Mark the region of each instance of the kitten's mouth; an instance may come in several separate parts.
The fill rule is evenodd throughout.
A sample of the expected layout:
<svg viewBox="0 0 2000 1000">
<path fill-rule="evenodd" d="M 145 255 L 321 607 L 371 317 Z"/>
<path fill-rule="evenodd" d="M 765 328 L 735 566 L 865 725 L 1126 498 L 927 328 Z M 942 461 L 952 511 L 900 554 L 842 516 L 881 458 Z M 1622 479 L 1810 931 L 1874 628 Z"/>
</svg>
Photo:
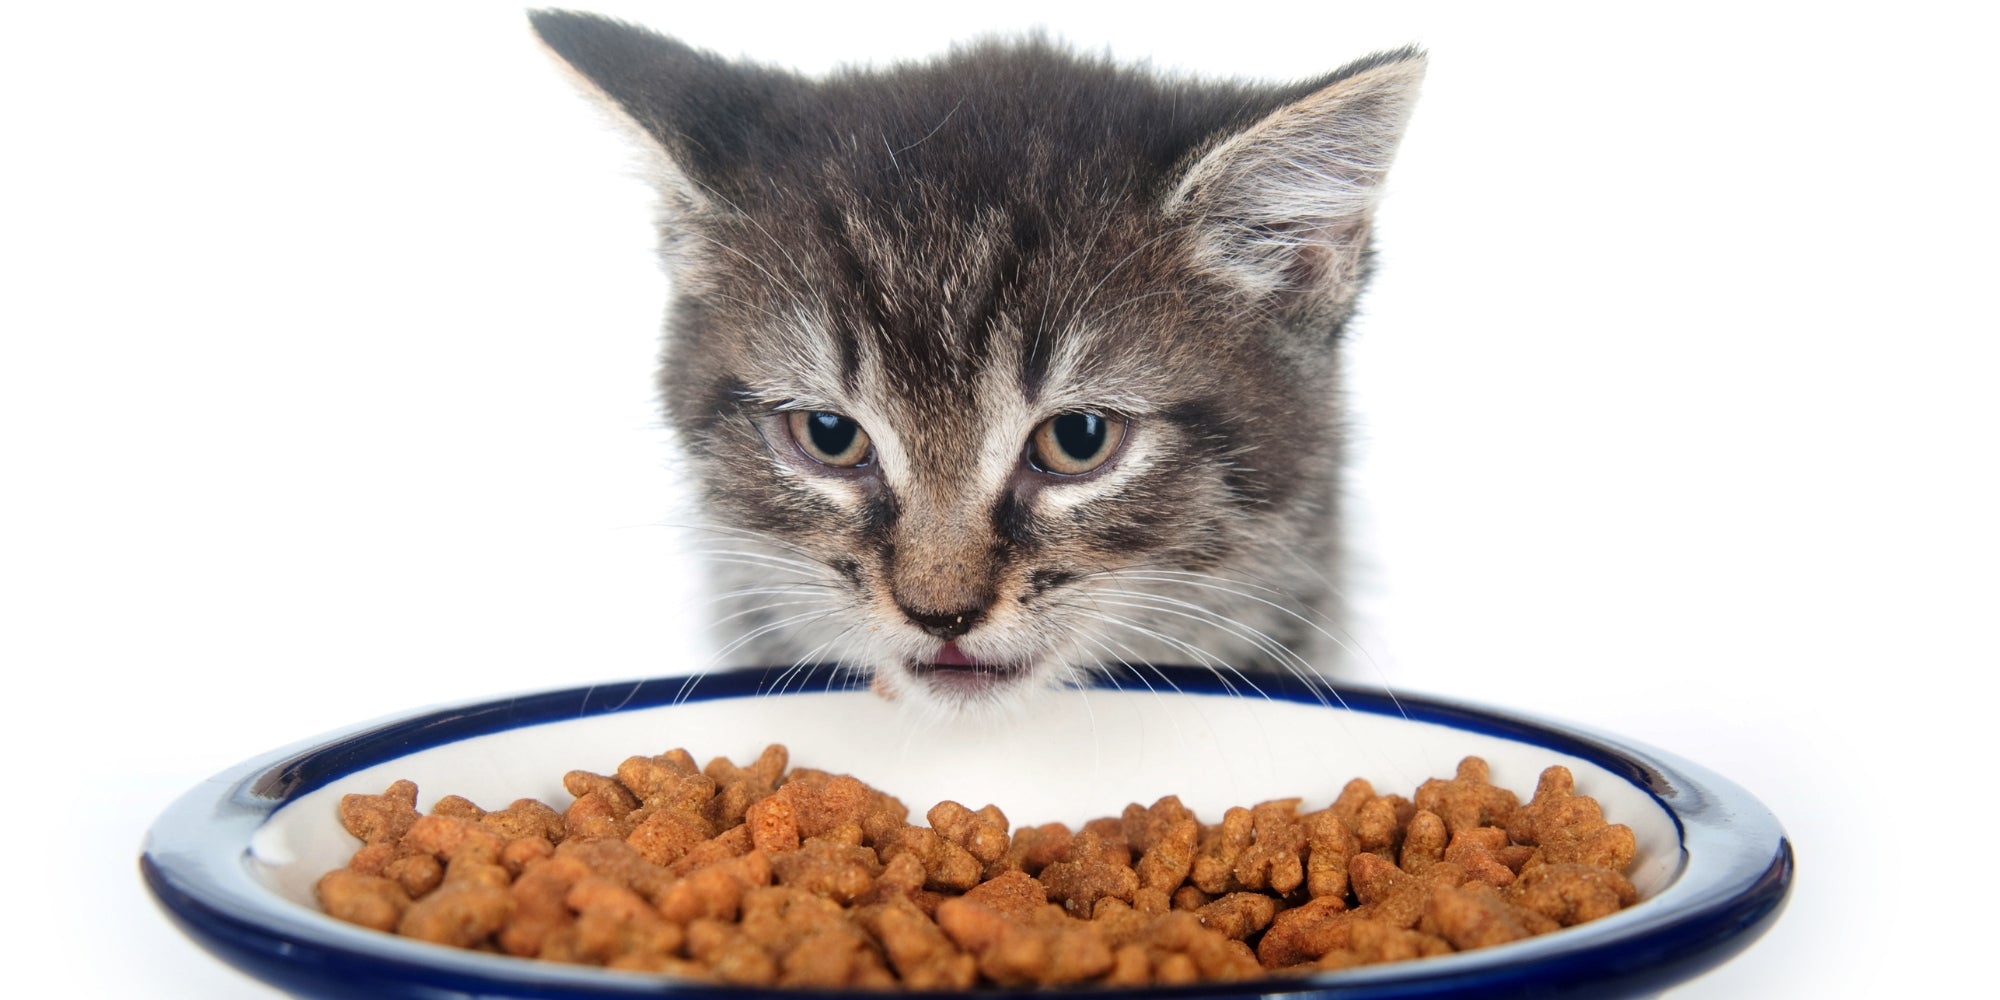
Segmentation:
<svg viewBox="0 0 2000 1000">
<path fill-rule="evenodd" d="M 938 694 L 962 697 L 980 695 L 1015 682 L 1031 671 L 1028 663 L 1008 663 L 982 660 L 969 656 L 954 643 L 947 641 L 931 660 L 912 663 L 909 668 L 912 675 Z"/>
</svg>

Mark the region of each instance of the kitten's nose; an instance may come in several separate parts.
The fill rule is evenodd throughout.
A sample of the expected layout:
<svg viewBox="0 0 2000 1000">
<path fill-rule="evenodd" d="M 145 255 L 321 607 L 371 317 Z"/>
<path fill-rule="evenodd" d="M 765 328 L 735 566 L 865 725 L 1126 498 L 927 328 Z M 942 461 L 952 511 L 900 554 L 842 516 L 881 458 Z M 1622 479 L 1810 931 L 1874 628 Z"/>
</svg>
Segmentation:
<svg viewBox="0 0 2000 1000">
<path fill-rule="evenodd" d="M 937 613 L 922 612 L 905 605 L 898 605 L 907 617 L 933 636 L 949 640 L 964 636 L 984 617 L 984 608 L 971 608 L 958 611 Z"/>
</svg>

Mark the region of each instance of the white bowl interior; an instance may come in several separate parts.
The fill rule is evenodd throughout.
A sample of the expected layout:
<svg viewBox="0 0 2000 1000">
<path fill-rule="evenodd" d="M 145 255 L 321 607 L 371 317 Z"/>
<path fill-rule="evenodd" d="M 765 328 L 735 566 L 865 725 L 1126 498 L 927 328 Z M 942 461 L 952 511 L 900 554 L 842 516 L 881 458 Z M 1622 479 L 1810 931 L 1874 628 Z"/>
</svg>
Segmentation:
<svg viewBox="0 0 2000 1000">
<path fill-rule="evenodd" d="M 1409 796 L 1425 778 L 1451 776 L 1460 757 L 1474 754 L 1490 762 L 1493 782 L 1528 799 L 1543 768 L 1562 763 L 1575 774 L 1578 791 L 1598 798 L 1608 819 L 1632 827 L 1639 847 L 1631 878 L 1646 899 L 1670 885 L 1681 865 L 1681 847 L 1674 818 L 1644 790 L 1600 766 L 1538 746 L 1441 725 L 1286 701 L 1131 691 L 1065 691 L 1036 702 L 1032 711 L 1001 719 L 926 720 L 861 690 L 699 701 L 534 725 L 429 748 L 340 778 L 278 810 L 253 836 L 247 862 L 251 877 L 286 900 L 314 909 L 313 884 L 326 871 L 344 865 L 357 844 L 337 820 L 337 803 L 344 793 L 378 793 L 399 778 L 418 783 L 420 810 L 447 794 L 460 794 L 490 809 L 530 796 L 561 809 L 571 800 L 560 779 L 571 768 L 610 774 L 624 758 L 686 747 L 699 761 L 722 755 L 745 764 L 771 742 L 787 744 L 793 765 L 849 773 L 904 800 L 916 823 L 935 802 L 949 798 L 973 807 L 997 804 L 1015 825 L 1060 821 L 1073 825 L 1175 793 L 1206 822 L 1218 821 L 1226 807 L 1298 795 L 1307 809 L 1327 804 L 1351 777 L 1367 778 L 1379 791 Z"/>
</svg>

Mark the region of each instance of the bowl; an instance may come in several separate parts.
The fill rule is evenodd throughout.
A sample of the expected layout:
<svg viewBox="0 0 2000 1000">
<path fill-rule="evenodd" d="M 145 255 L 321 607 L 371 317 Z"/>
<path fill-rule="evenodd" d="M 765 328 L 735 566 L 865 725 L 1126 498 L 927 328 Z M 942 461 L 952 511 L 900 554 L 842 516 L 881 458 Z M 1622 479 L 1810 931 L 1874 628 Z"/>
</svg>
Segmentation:
<svg viewBox="0 0 2000 1000">
<path fill-rule="evenodd" d="M 1174 988 L 1175 997 L 1619 997 L 1651 994 L 1704 972 L 1751 944 L 1781 913 L 1794 871 L 1791 847 L 1775 817 L 1741 787 L 1673 755 L 1577 727 L 1455 702 L 1184 666 L 1108 673 L 1003 717 L 927 718 L 870 694 L 863 680 L 835 671 L 750 670 L 565 689 L 433 709 L 370 723 L 256 757 L 188 791 L 149 830 L 140 861 L 143 878 L 167 914 L 195 941 L 247 973 L 298 995 L 353 998 L 739 996 L 754 992 L 698 982 L 450 949 L 347 925 L 317 911 L 312 886 L 320 874 L 344 864 L 356 845 L 335 816 L 342 794 L 379 792 L 400 777 L 418 783 L 421 807 L 450 792 L 492 807 L 526 796 L 566 804 L 561 774 L 576 767 L 608 774 L 625 757 L 685 747 L 700 760 L 719 755 L 746 763 L 772 741 L 787 744 L 794 765 L 850 773 L 899 797 L 918 814 L 940 799 L 998 804 L 1016 824 L 1083 821 L 1173 793 L 1209 823 L 1227 807 L 1293 795 L 1322 806 L 1353 776 L 1403 794 L 1473 754 L 1489 761 L 1493 782 L 1527 798 L 1542 768 L 1562 763 L 1611 820 L 1632 827 L 1640 847 L 1631 874 L 1641 902 L 1588 924 L 1480 951 L 1320 974 Z"/>
</svg>

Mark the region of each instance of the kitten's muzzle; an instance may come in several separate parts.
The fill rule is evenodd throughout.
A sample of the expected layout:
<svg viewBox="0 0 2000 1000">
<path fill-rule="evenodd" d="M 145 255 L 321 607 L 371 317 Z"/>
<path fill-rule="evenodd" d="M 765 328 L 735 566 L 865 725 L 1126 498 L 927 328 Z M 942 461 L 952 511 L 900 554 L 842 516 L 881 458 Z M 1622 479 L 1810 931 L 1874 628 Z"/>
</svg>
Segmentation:
<svg viewBox="0 0 2000 1000">
<path fill-rule="evenodd" d="M 899 603 L 900 610 L 913 622 L 934 637 L 951 640 L 964 636 L 984 617 L 985 611 L 984 607 L 937 613 L 922 612 Z"/>
</svg>

